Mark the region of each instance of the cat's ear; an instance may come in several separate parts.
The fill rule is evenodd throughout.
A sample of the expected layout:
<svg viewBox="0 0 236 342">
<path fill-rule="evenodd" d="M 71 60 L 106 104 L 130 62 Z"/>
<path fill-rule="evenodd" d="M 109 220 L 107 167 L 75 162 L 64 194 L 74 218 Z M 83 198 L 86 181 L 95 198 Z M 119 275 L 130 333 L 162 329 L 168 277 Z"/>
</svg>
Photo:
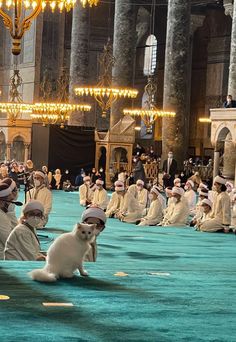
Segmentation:
<svg viewBox="0 0 236 342">
<path fill-rule="evenodd" d="M 79 223 L 77 223 L 77 230 L 80 230 L 81 228 L 81 224 Z"/>
<path fill-rule="evenodd" d="M 94 230 L 97 228 L 97 224 L 90 224 L 91 229 Z"/>
</svg>

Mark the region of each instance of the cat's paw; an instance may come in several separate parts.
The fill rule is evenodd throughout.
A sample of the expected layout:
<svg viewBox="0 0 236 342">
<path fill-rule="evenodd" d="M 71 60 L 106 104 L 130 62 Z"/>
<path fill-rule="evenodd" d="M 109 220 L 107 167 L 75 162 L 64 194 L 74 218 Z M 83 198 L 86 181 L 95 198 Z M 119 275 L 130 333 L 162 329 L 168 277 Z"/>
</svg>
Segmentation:
<svg viewBox="0 0 236 342">
<path fill-rule="evenodd" d="M 81 271 L 80 270 L 80 275 L 83 276 L 88 276 L 88 272 L 85 270 Z"/>
</svg>

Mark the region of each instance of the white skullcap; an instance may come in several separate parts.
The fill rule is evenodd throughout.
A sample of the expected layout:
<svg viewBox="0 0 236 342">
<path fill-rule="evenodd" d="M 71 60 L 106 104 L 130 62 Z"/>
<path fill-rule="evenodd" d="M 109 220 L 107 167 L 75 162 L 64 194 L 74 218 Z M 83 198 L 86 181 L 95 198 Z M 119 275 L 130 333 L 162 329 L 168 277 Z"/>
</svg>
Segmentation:
<svg viewBox="0 0 236 342">
<path fill-rule="evenodd" d="M 221 176 L 217 175 L 214 179 L 213 184 L 216 183 L 222 184 L 225 185 L 226 183 L 226 179 Z"/>
<path fill-rule="evenodd" d="M 83 180 L 84 182 L 89 181 L 91 180 L 90 176 L 84 176 Z"/>
<path fill-rule="evenodd" d="M 97 179 L 96 181 L 96 185 L 103 185 L 104 183 L 105 182 L 101 179 Z"/>
<path fill-rule="evenodd" d="M 199 194 L 199 196 L 203 196 L 208 198 L 208 192 L 200 191 Z"/>
<path fill-rule="evenodd" d="M 179 178 L 175 178 L 174 180 L 174 184 L 179 183 L 181 183 L 181 179 Z"/>
<path fill-rule="evenodd" d="M 199 185 L 200 188 L 204 188 L 208 190 L 208 186 L 205 184 L 201 182 Z"/>
<path fill-rule="evenodd" d="M 191 180 L 187 180 L 186 184 L 190 184 L 191 187 L 194 188 L 194 182 Z"/>
<path fill-rule="evenodd" d="M 100 219 L 105 225 L 106 221 L 106 216 L 104 212 L 100 207 L 90 206 L 83 212 L 81 218 L 83 223 L 87 218 L 91 218 L 92 217 Z"/>
<path fill-rule="evenodd" d="M 213 204 L 209 199 L 203 199 L 201 203 L 201 205 L 207 204 L 206 205 L 210 206 L 211 209 Z"/>
<path fill-rule="evenodd" d="M 25 204 L 22 211 L 23 211 L 23 214 L 27 214 L 26 213 L 34 210 L 38 210 L 42 212 L 43 214 L 44 212 L 44 207 L 42 203 L 36 200 L 31 199 L 30 201 Z"/>
<path fill-rule="evenodd" d="M 225 185 L 227 186 L 225 187 L 230 187 L 232 190 L 234 186 L 231 182 L 227 181 Z"/>
<path fill-rule="evenodd" d="M 144 181 L 140 179 L 136 181 L 136 185 L 141 184 L 143 187 L 144 185 Z"/>
<path fill-rule="evenodd" d="M 8 196 L 12 193 L 12 189 L 11 189 L 10 185 L 7 184 L 3 182 L 0 182 L 0 198 L 3 198 Z"/>
<path fill-rule="evenodd" d="M 115 191 L 121 191 L 125 190 L 125 187 L 123 182 L 118 180 L 119 181 L 117 181 L 114 183 L 115 187 Z"/>
<path fill-rule="evenodd" d="M 13 179 L 9 177 L 10 178 L 4 178 L 2 181 L 2 183 L 4 183 L 10 186 L 11 191 L 12 191 L 16 188 L 16 184 L 14 180 Z"/>
<path fill-rule="evenodd" d="M 44 179 L 45 179 L 47 175 L 42 171 L 40 170 L 38 170 L 34 172 L 34 175 L 42 177 Z"/>
<path fill-rule="evenodd" d="M 158 188 L 154 186 L 153 186 L 150 191 L 151 193 L 154 192 L 158 197 L 159 193 Z"/>
<path fill-rule="evenodd" d="M 177 194 L 181 196 L 184 194 L 184 190 L 180 187 L 175 187 L 175 185 L 172 189 L 172 194 Z"/>
</svg>

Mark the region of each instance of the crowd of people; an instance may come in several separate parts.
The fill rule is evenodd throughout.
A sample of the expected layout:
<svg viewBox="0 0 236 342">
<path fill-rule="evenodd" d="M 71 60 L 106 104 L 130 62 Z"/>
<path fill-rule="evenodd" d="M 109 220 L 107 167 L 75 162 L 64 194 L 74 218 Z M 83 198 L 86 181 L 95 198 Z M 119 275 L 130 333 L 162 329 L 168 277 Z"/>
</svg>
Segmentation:
<svg viewBox="0 0 236 342">
<path fill-rule="evenodd" d="M 0 166 L 0 259 L 11 260 L 44 260 L 45 256 L 40 251 L 40 245 L 37 234 L 37 229 L 43 229 L 47 224 L 53 203 L 52 189 L 57 190 L 63 189 L 67 191 L 71 187 L 79 191 L 79 204 L 85 208 L 81 222 L 96 223 L 99 227 L 97 235 L 104 229 L 107 218 L 113 218 L 126 223 L 135 224 L 139 226 L 185 227 L 189 225 L 200 231 L 207 232 L 225 232 L 236 231 L 236 188 L 220 174 L 213 180 L 213 185 L 211 189 L 208 183 L 202 181 L 197 171 L 190 173 L 188 177 L 177 172 L 177 165 L 171 151 L 163 165 L 163 185 L 151 183 L 147 181 L 139 153 L 133 157 L 133 174 L 129 174 L 122 168 L 114 181 L 113 188 L 111 195 L 106 191 L 105 174 L 102 167 L 98 171 L 94 168 L 87 175 L 82 168 L 73 183 L 68 169 L 62 174 L 59 168 L 52 173 L 44 166 L 39 170 L 35 170 L 31 159 L 24 165 L 13 161 L 8 164 L 3 162 Z M 15 217 L 15 205 L 22 205 L 17 200 L 20 184 L 24 184 L 25 194 L 25 202 L 19 218 Z M 96 262 L 97 248 L 96 239 L 86 260 Z"/>
</svg>

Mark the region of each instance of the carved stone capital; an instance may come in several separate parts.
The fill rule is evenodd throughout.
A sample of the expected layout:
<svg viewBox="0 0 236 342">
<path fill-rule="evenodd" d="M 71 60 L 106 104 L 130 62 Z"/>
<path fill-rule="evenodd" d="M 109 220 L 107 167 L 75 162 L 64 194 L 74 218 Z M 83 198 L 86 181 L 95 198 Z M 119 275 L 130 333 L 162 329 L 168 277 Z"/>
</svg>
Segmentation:
<svg viewBox="0 0 236 342">
<path fill-rule="evenodd" d="M 223 4 L 225 11 L 225 15 L 228 16 L 228 15 L 232 17 L 231 18 L 233 17 L 233 0 L 224 0 Z"/>
<path fill-rule="evenodd" d="M 202 27 L 205 17 L 205 15 L 199 15 L 191 14 L 190 23 L 190 35 L 193 35 L 198 28 L 201 27 Z"/>
</svg>

